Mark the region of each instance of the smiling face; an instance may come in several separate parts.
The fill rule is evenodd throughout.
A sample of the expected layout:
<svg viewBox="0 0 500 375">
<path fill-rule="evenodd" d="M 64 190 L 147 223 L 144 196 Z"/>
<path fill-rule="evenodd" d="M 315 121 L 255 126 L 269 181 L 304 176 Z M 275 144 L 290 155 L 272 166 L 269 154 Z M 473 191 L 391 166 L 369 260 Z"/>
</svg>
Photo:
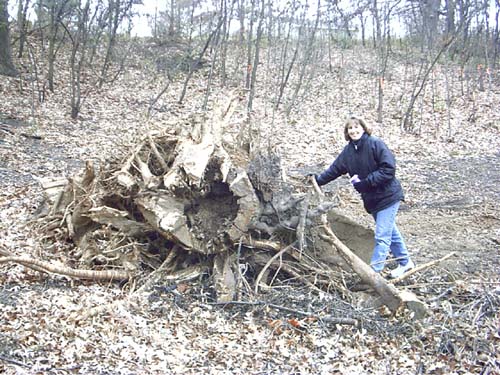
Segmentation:
<svg viewBox="0 0 500 375">
<path fill-rule="evenodd" d="M 347 126 L 347 133 L 349 137 L 351 140 L 356 141 L 360 139 L 364 133 L 364 128 L 358 123 L 360 122 L 353 120 L 355 121 L 350 121 L 348 125 Z"/>
<path fill-rule="evenodd" d="M 345 123 L 344 128 L 344 137 L 347 142 L 352 141 L 350 140 L 356 141 L 360 139 L 363 135 L 365 133 L 370 136 L 372 132 L 363 119 L 354 116 L 350 116 Z"/>
</svg>

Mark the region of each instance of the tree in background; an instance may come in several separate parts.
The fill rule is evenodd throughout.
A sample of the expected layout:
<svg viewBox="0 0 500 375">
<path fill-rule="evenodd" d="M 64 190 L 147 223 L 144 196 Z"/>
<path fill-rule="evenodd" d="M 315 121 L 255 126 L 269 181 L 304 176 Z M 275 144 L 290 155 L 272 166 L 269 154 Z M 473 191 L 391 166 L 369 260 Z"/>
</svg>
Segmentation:
<svg viewBox="0 0 500 375">
<path fill-rule="evenodd" d="M 48 86 L 50 91 L 54 93 L 54 83 L 55 65 L 56 57 L 60 47 L 63 45 L 66 32 L 64 21 L 71 13 L 69 0 L 60 0 L 58 1 L 52 1 L 48 2 L 46 7 L 42 8 L 46 11 L 48 30 L 48 45 L 47 60 L 48 64 L 47 79 Z M 44 16 L 39 20 L 40 24 L 45 17 Z M 41 11 L 39 11 L 39 16 L 42 16 Z M 43 1 L 39 0 L 39 4 Z"/>
<path fill-rule="evenodd" d="M 351 110 L 350 94 L 345 85 L 353 73 L 370 74 L 374 87 L 369 98 L 380 124 L 387 118 L 387 90 L 393 64 L 402 62 L 407 69 L 408 88 L 402 93 L 397 115 L 404 119 L 402 130 L 414 132 L 413 113 L 418 100 L 427 95 L 426 88 L 430 82 L 431 92 L 436 90 L 433 68 L 442 62 L 460 65 L 465 94 L 473 91 L 477 82 L 479 91 L 486 89 L 498 60 L 500 1 L 482 0 L 359 0 L 348 2 L 333 0 L 291 0 L 283 3 L 270 0 L 164 0 L 165 10 L 155 13 L 153 43 L 146 45 L 144 67 L 156 67 L 154 74 L 167 76 L 169 83 L 156 97 L 155 102 L 176 79 L 184 81 L 178 102 L 182 103 L 191 86 L 191 80 L 197 73 L 207 83 L 202 108 L 209 108 L 207 102 L 215 86 L 239 88 L 247 95 L 247 109 L 250 114 L 256 99 L 262 99 L 276 111 L 284 111 L 287 116 L 293 116 L 310 97 L 322 94 L 310 91 L 318 76 L 335 83 L 323 85 L 327 90 L 339 92 L 339 105 Z M 25 43 L 30 50 L 31 68 L 41 73 L 35 76 L 41 78 L 38 87 L 55 91 L 56 69 L 68 69 L 70 74 L 71 110 L 72 117 L 77 117 L 86 93 L 95 88 L 112 87 L 113 82 L 125 68 L 123 61 L 117 61 L 133 45 L 142 51 L 141 40 L 132 40 L 122 26 L 131 18 L 137 0 L 18 0 L 17 28 L 10 31 L 19 33 L 12 37 L 21 58 Z M 7 0 L 0 0 L 2 5 L 1 49 L 3 71 L 7 65 L 14 72 L 11 57 L 5 57 L 10 50 L 6 9 Z M 350 53 L 373 59 L 370 66 L 355 66 L 343 57 Z M 406 35 L 394 37 L 393 26 L 396 19 L 405 24 Z M 37 17 L 32 24 L 25 17 L 34 10 Z M 370 27 L 373 33 L 373 43 L 366 43 Z M 70 57 L 56 64 L 59 53 Z M 58 78 L 66 76 L 62 70 Z"/>
<path fill-rule="evenodd" d="M 10 42 L 10 38 L 8 16 L 8 0 L 0 0 L 0 74 L 10 76 L 17 76 L 18 72 L 13 62 L 12 57 Z"/>
<path fill-rule="evenodd" d="M 102 86 L 106 80 L 106 76 L 109 68 L 116 43 L 116 40 L 118 36 L 118 29 L 125 18 L 130 16 L 130 10 L 134 1 L 135 0 L 109 0 L 108 5 L 107 40 L 107 44 L 104 61 L 102 66 L 98 84 L 99 88 L 102 88 Z"/>
<path fill-rule="evenodd" d="M 19 0 L 18 4 L 17 21 L 18 28 L 19 34 L 19 42 L 18 57 L 21 58 L 23 54 L 26 40 L 27 32 L 27 16 L 28 8 L 31 0 Z"/>
</svg>

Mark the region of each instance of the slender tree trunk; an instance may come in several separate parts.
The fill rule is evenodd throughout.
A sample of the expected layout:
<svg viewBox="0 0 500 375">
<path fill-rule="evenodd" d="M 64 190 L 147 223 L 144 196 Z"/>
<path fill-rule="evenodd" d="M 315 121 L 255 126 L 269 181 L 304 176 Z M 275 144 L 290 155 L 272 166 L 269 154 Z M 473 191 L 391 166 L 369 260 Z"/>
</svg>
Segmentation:
<svg viewBox="0 0 500 375">
<path fill-rule="evenodd" d="M 377 52 L 377 80 L 376 84 L 377 88 L 377 122 L 382 123 L 383 115 L 382 117 L 383 107 L 383 94 L 384 72 L 384 56 L 385 56 L 383 43 L 382 42 L 382 35 L 381 18 L 379 12 L 377 0 L 374 0 L 372 4 L 372 9 L 373 21 L 375 25 L 376 50 Z"/>
<path fill-rule="evenodd" d="M 222 46 L 221 45 L 222 42 L 220 38 L 221 28 L 222 27 L 218 26 L 214 37 L 214 43 L 212 54 L 212 59 L 210 65 L 210 69 L 209 76 L 207 80 L 207 85 L 204 102 L 202 108 L 204 111 L 207 109 L 208 101 L 210 95 L 215 67 L 217 62 L 217 58 L 220 50 Z M 226 21 L 225 19 L 226 17 L 224 13 L 224 9 L 221 9 L 220 19 L 221 18 L 220 25 L 224 25 Z"/>
<path fill-rule="evenodd" d="M 444 73 L 445 74 L 446 82 L 446 97 L 447 117 L 447 136 L 449 140 L 451 137 L 451 113 L 452 95 L 450 81 L 449 83 L 450 77 L 449 71 L 447 68 Z"/>
<path fill-rule="evenodd" d="M 180 97 L 178 101 L 179 104 L 182 104 L 186 94 L 188 84 L 194 73 L 196 66 L 200 63 L 208 48 L 213 38 L 221 27 L 223 22 L 223 16 L 219 16 L 219 21 L 216 27 L 210 34 L 203 48 L 198 57 L 191 65 L 188 73 L 186 77 Z"/>
<path fill-rule="evenodd" d="M 245 24 L 246 12 L 245 10 L 246 0 L 238 0 L 238 19 L 240 24 L 239 31 L 239 39 L 240 45 L 242 45 L 245 39 Z"/>
<path fill-rule="evenodd" d="M 307 66 L 308 66 L 311 60 L 314 44 L 315 38 L 319 23 L 321 12 L 321 0 L 318 0 L 317 7 L 316 17 L 314 26 L 310 36 L 308 42 L 304 56 L 304 60 L 301 66 L 301 69 L 299 75 L 299 80 L 296 86 L 290 103 L 286 111 L 288 116 L 295 105 L 295 104 L 305 76 Z"/>
<path fill-rule="evenodd" d="M 455 19 L 456 5 L 455 0 L 446 0 L 446 33 L 450 35 L 455 33 Z"/>
<path fill-rule="evenodd" d="M 220 72 L 221 82 L 221 86 L 225 88 L 226 82 L 226 69 L 227 47 L 227 42 L 229 35 L 228 31 L 229 27 L 228 23 L 231 21 L 228 18 L 227 0 L 221 0 L 221 10 L 223 17 L 222 31 L 221 54 L 221 67 Z"/>
<path fill-rule="evenodd" d="M 248 32 L 247 43 L 247 65 L 245 86 L 248 91 L 250 88 L 250 84 L 252 72 L 252 55 L 253 33 L 253 28 L 255 15 L 254 14 L 255 8 L 255 4 L 257 0 L 251 0 L 251 6 L 250 23 Z"/>
<path fill-rule="evenodd" d="M 417 99 L 421 93 L 423 91 L 429 77 L 430 73 L 441 56 L 445 52 L 452 42 L 453 42 L 454 38 L 450 38 L 447 42 L 443 44 L 441 48 L 432 61 L 425 66 L 427 64 L 423 61 L 419 71 L 424 72 L 419 74 L 419 78 L 415 81 L 415 85 L 407 108 L 404 115 L 402 122 L 402 128 L 406 131 L 411 131 L 413 128 L 412 122 L 413 114 L 414 107 Z M 420 80 L 420 83 L 417 82 Z"/>
<path fill-rule="evenodd" d="M 247 109 L 247 113 L 251 113 L 252 109 L 255 92 L 255 84 L 257 75 L 257 71 L 259 63 L 260 47 L 263 31 L 262 32 L 263 26 L 265 5 L 265 1 L 261 0 L 261 9 L 257 31 L 257 36 L 255 49 L 255 53 L 252 71 L 249 90 L 248 102 Z"/>
<path fill-rule="evenodd" d="M 493 40 L 494 42 L 494 53 L 492 70 L 496 70 L 498 57 L 500 50 L 500 30 L 499 26 L 500 6 L 500 0 L 496 0 L 495 2 L 496 6 L 495 19 L 495 28 Z"/>
<path fill-rule="evenodd" d="M 106 75 L 110 65 L 113 52 L 116 43 L 117 33 L 118 29 L 122 22 L 125 16 L 132 5 L 132 1 L 126 0 L 124 4 L 121 0 L 110 0 L 109 5 L 109 21 L 108 44 L 106 50 L 105 58 L 102 66 L 98 86 L 100 88 L 102 87 L 106 79 Z"/>
<path fill-rule="evenodd" d="M 53 2 L 49 9 L 50 14 L 49 27 L 48 50 L 48 57 L 47 55 L 48 62 L 47 83 L 51 92 L 54 92 L 54 76 L 55 72 L 54 65 L 59 47 L 62 45 L 63 41 L 60 42 L 58 47 L 58 36 L 60 24 L 67 5 L 70 0 L 64 0 L 59 3 Z"/>
<path fill-rule="evenodd" d="M 49 32 L 48 61 L 48 66 L 47 79 L 49 90 L 54 93 L 54 65 L 56 57 L 56 41 L 58 29 L 55 18 L 53 12 L 51 15 L 51 20 L 49 28 Z"/>
<path fill-rule="evenodd" d="M 221 56 L 221 83 L 222 87 L 225 87 L 228 73 L 227 72 L 227 52 L 229 43 L 230 35 L 230 24 L 232 17 L 236 0 L 231 0 L 231 6 L 228 12 L 227 5 L 227 0 L 224 0 L 223 9 L 224 13 L 223 36 Z"/>
<path fill-rule="evenodd" d="M 90 0 L 86 0 L 85 6 L 81 9 L 81 2 L 78 11 L 78 20 L 76 34 L 75 38 L 73 40 L 72 52 L 70 62 L 71 70 L 70 74 L 71 94 L 71 118 L 75 120 L 80 112 L 82 99 L 81 90 L 81 76 L 84 64 L 85 64 L 87 51 L 87 45 L 90 27 L 89 25 L 90 11 Z"/>
<path fill-rule="evenodd" d="M 300 41 L 297 41 L 290 64 L 286 70 L 286 66 L 289 46 L 291 41 L 291 34 L 293 26 L 291 21 L 288 24 L 288 29 L 286 38 L 282 53 L 280 68 L 280 75 L 279 90 L 277 99 L 275 105 L 275 109 L 277 109 L 281 103 L 284 93 L 285 88 L 288 84 L 291 73 L 295 65 L 296 59 L 297 59 L 300 46 Z M 301 17 L 301 21 L 298 32 L 299 37 L 301 35 L 304 27 L 305 19 L 305 11 Z M 295 13 L 295 9 L 294 7 L 293 13 Z"/>
<path fill-rule="evenodd" d="M 365 22 L 366 24 L 366 19 L 363 14 L 364 13 L 360 13 L 359 15 L 361 31 L 362 45 L 364 47 L 366 47 L 366 27 Z"/>
<path fill-rule="evenodd" d="M 26 39 L 26 35 L 27 31 L 26 29 L 27 25 L 26 23 L 28 7 L 29 7 L 30 0 L 25 0 L 25 2 L 19 0 L 18 7 L 18 18 L 17 20 L 19 32 L 19 43 L 18 56 L 20 59 L 23 55 Z"/>
<path fill-rule="evenodd" d="M 172 39 L 175 33 L 175 0 L 171 0 L 170 3 L 170 12 L 169 19 L 168 36 Z"/>
</svg>

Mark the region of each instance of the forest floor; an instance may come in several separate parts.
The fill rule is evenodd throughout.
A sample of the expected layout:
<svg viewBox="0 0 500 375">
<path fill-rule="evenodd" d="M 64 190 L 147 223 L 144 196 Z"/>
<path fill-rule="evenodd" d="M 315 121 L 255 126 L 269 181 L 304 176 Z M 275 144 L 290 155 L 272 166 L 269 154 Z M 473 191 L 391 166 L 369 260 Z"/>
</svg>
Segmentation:
<svg viewBox="0 0 500 375">
<path fill-rule="evenodd" d="M 456 256 L 437 266 L 410 278 L 403 287 L 416 293 L 431 308 L 428 318 L 416 321 L 406 313 L 388 316 L 381 310 L 367 308 L 356 302 L 287 285 L 277 287 L 261 298 L 269 302 L 299 310 L 322 311 L 336 316 L 358 318 L 359 325 L 350 326 L 303 319 L 263 305 L 212 306 L 203 285 L 185 284 L 173 289 L 161 285 L 148 294 L 131 297 L 121 285 L 79 281 L 39 273 L 17 266 L 0 264 L 0 373 L 13 374 L 345 374 L 500 374 L 500 143 L 500 85 L 476 94 L 477 120 L 467 123 L 469 104 L 457 94 L 452 135 L 443 136 L 446 130 L 437 126 L 443 120 L 430 111 L 420 135 L 403 133 L 392 116 L 382 125 L 374 125 L 374 134 L 382 137 L 397 156 L 399 178 L 407 194 L 397 220 L 416 264 L 421 264 L 455 252 Z M 64 88 L 33 108 L 28 87 L 21 92 L 18 80 L 0 77 L 0 93 L 3 97 L 0 115 L 0 246 L 18 255 L 28 255 L 63 262 L 70 244 L 55 244 L 51 249 L 43 248 L 29 222 L 44 198 L 39 178 L 75 176 L 87 158 L 103 164 L 109 156 L 124 153 L 137 137 L 147 131 L 186 122 L 197 107 L 171 105 L 180 93 L 180 83 L 174 83 L 157 106 L 156 118 L 144 120 L 150 98 L 160 90 L 162 82 L 137 69 L 123 75 L 109 90 L 89 93 L 78 121 L 70 121 Z M 364 76 L 353 81 L 352 89 L 361 88 L 355 97 L 339 99 L 335 88 L 322 94 L 324 102 L 304 99 L 304 109 L 272 120 L 262 94 L 256 101 L 259 134 L 281 153 L 285 169 L 296 184 L 308 172 L 321 172 L 343 147 L 342 122 L 349 108 L 356 108 L 373 123 L 373 107 L 362 87 L 369 87 Z M 325 186 L 326 194 L 340 194 L 342 213 L 365 226 L 374 226 L 345 177 Z M 196 102 L 203 94 L 203 81 L 192 84 L 186 103 Z M 227 132 L 228 138 L 237 133 L 244 119 L 243 109 Z M 82 319 L 97 306 L 112 306 L 109 310 Z M 389 104 L 388 114 L 395 112 Z"/>
</svg>

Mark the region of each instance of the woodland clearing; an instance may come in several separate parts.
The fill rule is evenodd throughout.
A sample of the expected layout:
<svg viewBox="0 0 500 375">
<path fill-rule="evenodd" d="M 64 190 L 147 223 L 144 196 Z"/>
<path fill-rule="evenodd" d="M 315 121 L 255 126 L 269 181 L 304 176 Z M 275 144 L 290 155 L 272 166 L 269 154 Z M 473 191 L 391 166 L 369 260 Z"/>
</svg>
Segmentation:
<svg viewBox="0 0 500 375">
<path fill-rule="evenodd" d="M 354 112 L 363 115 L 396 154 L 399 177 L 407 195 L 397 220 L 418 265 L 454 252 L 458 255 L 405 281 L 401 287 L 415 292 L 430 308 L 429 317 L 415 321 L 409 313 L 388 316 L 383 309 L 366 308 L 360 301 L 346 301 L 334 296 L 284 282 L 256 299 L 262 303 L 220 306 L 212 304 L 209 291 L 200 280 L 174 285 L 156 285 L 151 292 L 130 297 L 124 284 L 72 280 L 36 272 L 19 265 L 0 265 L 0 371 L 9 374 L 302 374 L 500 374 L 500 275 L 500 136 L 500 83 L 497 71 L 484 91 L 477 91 L 472 98 L 461 94 L 459 76 L 455 76 L 450 128 L 443 107 L 428 105 L 425 95 L 420 115 L 420 134 L 401 132 L 398 99 L 407 88 L 402 65 L 390 66 L 391 78 L 386 83 L 386 104 L 384 124 L 375 124 L 373 76 L 368 73 L 373 57 L 363 49 L 336 51 L 337 70 L 318 72 L 297 110 L 287 116 L 271 107 L 264 89 L 256 92 L 252 125 L 252 148 L 261 145 L 277 150 L 293 184 L 304 184 L 304 174 L 325 169 L 344 145 L 342 126 L 345 115 Z M 165 79 L 138 57 L 111 87 L 89 90 L 81 116 L 73 122 L 68 115 L 66 77 L 58 77 L 58 89 L 41 104 L 34 105 L 28 80 L 0 77 L 2 132 L 0 142 L 0 247 L 11 252 L 66 263 L 73 244 L 55 242 L 50 248 L 43 246 L 29 222 L 44 199 L 39 179 L 49 177 L 72 177 L 88 158 L 102 165 L 109 158 L 128 149 L 144 133 L 182 123 L 199 114 L 205 92 L 203 70 L 191 82 L 184 105 L 175 105 L 183 84 L 174 80 L 163 97 L 156 103 L 154 117 L 145 119 L 150 101 L 165 86 Z M 342 178 L 324 188 L 326 196 L 340 195 L 340 212 L 368 228 L 373 222 L 346 179 Z M 358 319 L 357 326 L 334 324 L 302 316 L 297 311 L 323 311 L 339 317 Z M 235 138 L 245 124 L 244 108 L 238 109 L 224 135 Z M 231 95 L 234 90 L 214 88 L 211 101 Z M 437 67 L 436 92 L 444 94 L 439 75 L 451 67 Z M 81 320 L 82 315 L 102 305 L 112 308 Z M 263 75 L 261 84 L 264 88 L 269 77 Z M 288 307 L 291 312 L 273 306 Z"/>
</svg>

